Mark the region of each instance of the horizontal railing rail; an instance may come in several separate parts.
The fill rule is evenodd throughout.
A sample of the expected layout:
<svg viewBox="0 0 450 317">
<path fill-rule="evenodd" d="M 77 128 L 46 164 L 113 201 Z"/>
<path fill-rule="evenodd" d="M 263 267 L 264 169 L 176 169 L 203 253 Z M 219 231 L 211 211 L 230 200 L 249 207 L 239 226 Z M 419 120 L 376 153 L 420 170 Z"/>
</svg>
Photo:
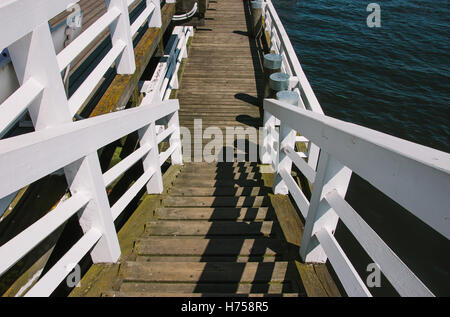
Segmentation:
<svg viewBox="0 0 450 317">
<path fill-rule="evenodd" d="M 146 7 L 130 26 L 129 9 L 136 1 L 118 0 L 107 0 L 107 11 L 95 22 L 66 47 L 56 55 L 48 24 L 48 20 L 67 9 L 79 1 L 69 0 L 44 0 L 40 1 L 16 0 L 0 5 L 0 26 L 9 32 L 3 32 L 0 38 L 0 47 L 8 49 L 20 86 L 9 98 L 0 105 L 0 136 L 6 132 L 27 109 L 31 117 L 34 128 L 38 130 L 47 126 L 40 117 L 47 116 L 46 108 L 53 108 L 55 103 L 64 110 L 52 111 L 53 123 L 60 122 L 69 116 L 73 117 L 88 101 L 110 67 L 114 64 L 118 74 L 133 74 L 136 69 L 132 39 L 144 23 L 148 23 L 148 27 L 161 27 L 161 9 L 159 0 L 146 0 Z M 112 47 L 71 96 L 67 98 L 63 82 L 62 75 L 75 59 L 80 54 L 107 29 L 109 29 Z"/>
<path fill-rule="evenodd" d="M 72 216 L 77 214 L 84 235 L 51 269 L 34 284 L 26 296 L 49 296 L 84 256 L 89 252 L 93 263 L 116 262 L 120 255 L 120 249 L 115 228 L 114 221 L 145 186 L 147 193 L 161 194 L 163 190 L 161 166 L 169 157 L 172 164 L 182 164 L 179 122 L 178 117 L 179 101 L 166 98 L 147 100 L 139 107 L 73 122 L 73 118 L 102 80 L 105 73 L 113 64 L 119 74 L 132 74 L 136 69 L 132 39 L 145 22 L 150 27 L 161 27 L 160 0 L 147 0 L 145 8 L 130 26 L 129 9 L 137 0 L 108 0 L 106 13 L 95 22 L 57 55 L 53 45 L 48 20 L 78 1 L 54 0 L 31 1 L 27 0 L 14 0 L 0 5 L 0 24 L 6 31 L 0 37 L 0 47 L 7 47 L 20 87 L 0 105 L 0 134 L 11 127 L 12 123 L 27 110 L 31 118 L 36 131 L 0 140 L 0 206 L 8 203 L 18 190 L 56 171 L 63 170 L 70 192 L 54 209 L 0 247 L 0 276 L 6 272 Z M 70 98 L 66 96 L 62 75 L 76 57 L 108 28 L 112 47 Z M 139 134 L 139 148 L 104 173 L 101 170 L 98 155 L 99 149 L 135 131 Z M 143 173 L 111 207 L 105 190 L 140 160 L 143 167 Z M 158 143 L 168 139 L 170 146 L 168 151 L 159 154 Z M 156 122 L 163 122 L 167 128 L 159 135 L 156 131 Z M 178 61 L 179 52 L 171 51 L 169 57 Z"/>
<path fill-rule="evenodd" d="M 324 113 L 317 98 L 304 72 L 293 47 L 285 29 L 271 1 L 272 0 L 263 0 L 262 5 L 262 13 L 264 30 L 268 35 L 270 39 L 270 51 L 277 54 L 281 55 L 282 59 L 281 71 L 290 75 L 290 88 L 300 96 L 298 106 L 322 114 Z M 315 169 L 317 165 L 319 154 L 319 148 L 313 143 L 306 139 L 300 139 L 296 142 L 304 143 L 307 150 L 301 154 L 306 157 L 309 165 Z M 269 156 L 263 157 L 263 163 L 267 164 L 271 163 L 274 168 L 276 168 L 278 153 L 272 152 Z M 266 142 L 272 142 L 271 138 L 266 138 Z M 275 121 L 270 123 L 275 129 Z M 265 118 L 266 123 L 269 118 Z"/>
<path fill-rule="evenodd" d="M 179 89 L 179 81 L 178 74 L 182 60 L 188 58 L 188 49 L 187 45 L 190 37 L 194 36 L 194 28 L 191 26 L 176 26 L 173 31 L 164 51 L 164 55 L 160 59 L 159 63 L 158 63 L 151 79 L 140 83 L 142 86 L 140 91 L 144 94 L 143 102 L 146 103 L 163 101 L 169 99 L 173 90 Z M 167 139 L 168 134 L 170 130 L 164 130 L 165 122 L 159 122 L 157 126 L 158 144 Z M 176 149 L 172 148 L 169 148 L 164 155 L 168 156 Z M 169 126 L 168 129 L 173 129 L 178 128 L 173 126 Z M 162 160 L 161 163 L 162 165 L 165 160 Z"/>
<path fill-rule="evenodd" d="M 280 19 L 271 1 L 269 0 L 264 0 L 262 13 L 265 23 L 265 29 L 269 34 L 271 41 L 270 50 L 282 56 L 282 66 L 281 71 L 291 75 L 291 89 L 299 93 L 302 98 L 301 101 L 301 105 L 305 108 L 313 111 L 317 113 L 324 113 L 313 90 L 303 70 L 288 36 Z"/>
<path fill-rule="evenodd" d="M 180 107 L 176 99 L 158 104 L 145 105 L 72 123 L 62 124 L 56 127 L 22 135 L 0 141 L 0 197 L 4 197 L 17 190 L 47 175 L 63 168 L 69 183 L 72 196 L 63 202 L 55 209 L 0 247 L 0 276 L 73 215 L 78 212 L 83 211 L 81 220 L 85 235 L 45 276 L 40 279 L 28 295 L 49 295 L 69 272 L 61 273 L 61 268 L 76 264 L 100 239 L 109 240 L 110 261 L 116 260 L 120 251 L 116 242 L 114 248 L 112 240 L 117 240 L 113 222 L 147 183 L 147 193 L 162 193 L 162 178 L 160 164 L 162 157 L 167 158 L 163 153 L 159 155 L 155 122 L 166 117 L 174 117 Z M 135 131 L 139 131 L 141 147 L 103 174 L 101 174 L 97 153 L 98 149 Z M 105 188 L 124 173 L 139 160 L 143 161 L 144 173 L 123 195 L 113 206 L 109 206 Z M 174 143 L 170 146 L 175 149 L 182 147 L 181 143 Z M 176 134 L 179 130 L 171 128 L 168 136 Z M 63 261 L 65 258 L 78 260 L 74 262 Z M 181 154 L 174 161 L 181 162 Z M 106 260 L 103 253 L 98 260 Z M 103 244 L 98 248 L 109 248 Z"/>
<path fill-rule="evenodd" d="M 175 27 L 166 47 L 164 53 L 159 62 L 151 79 L 142 83 L 141 92 L 145 95 L 144 100 L 149 101 L 160 101 L 169 99 L 172 91 L 179 88 L 178 77 L 178 73 L 180 65 L 183 59 L 187 58 L 187 45 L 189 38 L 194 35 L 194 30 L 192 26 L 179 26 Z"/>
<path fill-rule="evenodd" d="M 433 296 L 431 292 L 394 252 L 345 200 L 345 196 L 352 171 L 357 174 L 446 238 L 450 238 L 449 212 L 450 200 L 450 154 L 394 137 L 386 134 L 310 111 L 272 99 L 265 99 L 264 104 L 265 115 L 281 120 L 279 136 L 271 133 L 271 129 L 267 128 L 279 153 L 274 186 L 275 193 L 291 194 L 306 221 L 300 253 L 305 262 L 325 262 L 328 258 L 348 294 L 352 296 L 371 296 L 369 291 L 333 235 L 339 218 L 343 222 L 401 296 Z M 297 133 L 301 134 L 320 148 L 320 156 L 317 169 L 311 168 L 294 148 Z M 291 175 L 292 162 L 312 184 L 313 191 L 309 201 Z"/>
</svg>

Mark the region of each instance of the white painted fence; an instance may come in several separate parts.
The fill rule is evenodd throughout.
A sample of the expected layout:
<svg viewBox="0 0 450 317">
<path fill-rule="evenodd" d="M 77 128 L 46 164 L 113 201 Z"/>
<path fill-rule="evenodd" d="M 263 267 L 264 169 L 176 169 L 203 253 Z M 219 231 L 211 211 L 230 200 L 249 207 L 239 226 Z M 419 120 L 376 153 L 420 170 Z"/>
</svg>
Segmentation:
<svg viewBox="0 0 450 317">
<path fill-rule="evenodd" d="M 265 22 L 265 31 L 269 34 L 271 42 L 271 51 L 282 56 L 282 64 L 281 71 L 290 75 L 290 88 L 300 96 L 299 107 L 313 111 L 317 113 L 323 114 L 322 109 L 315 95 L 303 70 L 292 45 L 281 21 L 271 1 L 269 0 L 263 0 L 262 15 Z M 315 144 L 304 138 L 300 138 L 296 141 L 305 143 L 307 146 L 307 151 L 301 155 L 307 157 L 307 161 L 310 166 L 315 169 L 317 165 L 319 153 L 319 149 Z M 273 151 L 267 154 L 263 159 L 263 163 L 271 163 L 275 170 L 279 153 Z M 271 118 L 265 116 L 264 121 L 266 126 L 272 126 L 275 130 L 275 121 L 271 121 Z M 265 137 L 266 144 L 265 148 L 274 148 L 268 146 L 267 142 L 275 142 L 269 138 Z"/>
<path fill-rule="evenodd" d="M 182 60 L 188 57 L 187 47 L 188 39 L 194 35 L 194 30 L 192 26 L 176 26 L 173 31 L 162 56 L 152 76 L 151 80 L 139 83 L 142 85 L 140 92 L 144 94 L 143 103 L 148 103 L 164 101 L 170 98 L 172 90 L 179 89 L 179 82 L 178 73 Z M 166 122 L 158 122 L 156 128 L 158 133 L 162 131 Z"/>
<path fill-rule="evenodd" d="M 155 101 L 161 101 L 168 100 L 173 89 L 179 89 L 178 72 L 182 59 L 187 58 L 187 43 L 190 37 L 194 35 L 194 30 L 192 26 L 178 26 L 175 27 L 166 47 L 164 54 L 157 66 L 151 79 L 142 83 L 141 92 L 145 94 L 144 101 L 150 102 Z"/>
<path fill-rule="evenodd" d="M 4 129 L 27 109 L 33 121 L 35 132 L 0 140 L 0 201 L 8 198 L 26 185 L 63 168 L 69 187 L 71 197 L 59 204 L 56 208 L 0 247 L 0 276 L 77 212 L 84 235 L 33 287 L 25 296 L 48 296 L 59 285 L 74 266 L 89 252 L 94 263 L 103 262 L 116 262 L 120 255 L 120 249 L 114 225 L 114 221 L 145 185 L 148 193 L 161 193 L 163 189 L 161 166 L 170 156 L 172 164 L 182 164 L 178 111 L 178 100 L 145 102 L 139 107 L 79 121 L 73 123 L 72 118 L 101 80 L 107 69 L 114 63 L 118 73 L 134 73 L 135 66 L 132 37 L 143 24 L 148 22 L 151 27 L 161 27 L 160 0 L 148 0 L 146 8 L 133 24 L 129 24 L 128 7 L 136 1 L 108 0 L 108 10 L 104 15 L 57 55 L 54 50 L 48 23 L 49 19 L 64 10 L 74 0 L 15 0 L 0 5 L 0 27 L 6 31 L 0 37 L 0 47 L 8 47 L 14 67 L 21 85 L 0 107 L 0 130 Z M 83 49 L 109 26 L 113 47 L 69 100 L 66 96 L 62 81 L 61 73 Z M 139 148 L 105 173 L 101 172 L 97 150 L 137 130 L 141 141 Z M 124 173 L 141 159 L 144 173 L 113 206 L 109 205 L 105 188 Z M 167 151 L 159 153 L 158 144 L 167 139 L 171 145 Z M 165 123 L 161 133 L 156 132 L 156 121 Z"/>
<path fill-rule="evenodd" d="M 161 193 L 163 188 L 160 165 L 171 155 L 172 163 L 181 162 L 181 151 L 174 151 L 181 148 L 179 141 L 178 113 L 179 105 L 177 99 L 158 104 L 146 105 L 80 121 L 61 124 L 57 126 L 0 141 L 0 197 L 4 197 L 17 190 L 63 167 L 72 195 L 55 209 L 5 244 L 0 247 L 0 275 L 6 271 L 73 215 L 78 212 L 80 223 L 85 235 L 34 287 L 26 296 L 49 295 L 69 272 L 65 268 L 76 263 L 90 250 L 94 263 L 103 262 L 115 262 L 121 254 L 113 222 L 145 185 L 148 193 Z M 137 130 L 140 137 L 140 148 L 102 175 L 97 154 L 98 149 Z M 109 205 L 105 188 L 142 158 L 144 173 L 113 206 Z M 155 122 L 168 116 L 169 125 L 162 135 L 156 135 Z M 158 153 L 159 140 L 170 137 L 170 152 Z"/>
<path fill-rule="evenodd" d="M 401 296 L 434 296 L 431 292 L 345 200 L 346 191 L 353 171 L 449 240 L 450 236 L 450 154 L 442 152 L 366 128 L 325 116 L 307 80 L 280 20 L 270 0 L 265 0 L 263 9 L 266 29 L 271 38 L 271 50 L 283 57 L 282 70 L 291 76 L 291 88 L 301 96 L 297 107 L 271 99 L 264 100 L 264 138 L 262 146 L 262 162 L 274 166 L 275 172 L 274 193 L 279 194 L 291 194 L 306 221 L 300 253 L 305 262 L 324 263 L 328 258 L 349 296 L 371 296 L 370 292 L 333 236 L 339 218 L 343 222 Z M 313 187 L 312 198 L 308 200 L 291 174 L 292 164 L 309 180 Z M 309 153 L 296 152 L 295 145 L 297 141 L 310 143 Z M 279 131 L 274 124 L 278 119 L 280 123 Z"/>
<path fill-rule="evenodd" d="M 92 93 L 99 84 L 107 70 L 114 64 L 119 74 L 132 74 L 135 70 L 135 65 L 132 38 L 141 26 L 148 21 L 149 27 L 161 27 L 161 13 L 159 0 L 147 0 L 147 7 L 135 21 L 130 25 L 128 9 L 136 0 L 107 0 L 107 12 L 101 17 L 65 48 L 56 55 L 51 37 L 48 20 L 67 9 L 71 4 L 78 2 L 73 0 L 15 0 L 0 4 L 0 27 L 9 32 L 3 32 L 0 41 L 0 48 L 8 48 L 15 71 L 21 86 L 6 100 L 0 106 L 0 132 L 7 130 L 14 121 L 28 109 L 35 129 L 39 130 L 50 125 L 69 121 L 87 101 Z M 61 74 L 83 50 L 101 34 L 109 27 L 112 44 L 111 49 L 71 97 L 67 99 L 62 81 Z"/>
<path fill-rule="evenodd" d="M 264 111 L 271 116 L 278 118 L 281 123 L 279 140 L 275 143 L 280 154 L 275 180 L 274 191 L 278 194 L 291 194 L 306 221 L 300 253 L 305 262 L 324 262 L 329 259 L 349 296 L 370 296 L 369 291 L 359 276 L 333 236 L 338 220 L 342 220 L 371 258 L 377 263 L 388 280 L 402 296 L 433 296 L 427 288 L 344 199 L 352 171 L 356 173 L 445 237 L 450 239 L 450 154 L 407 141 L 382 133 L 270 99 L 264 101 Z M 319 146 L 321 150 L 317 169 L 312 169 L 294 149 L 296 131 Z M 308 201 L 291 175 L 292 162 L 313 185 L 312 198 Z"/>
</svg>

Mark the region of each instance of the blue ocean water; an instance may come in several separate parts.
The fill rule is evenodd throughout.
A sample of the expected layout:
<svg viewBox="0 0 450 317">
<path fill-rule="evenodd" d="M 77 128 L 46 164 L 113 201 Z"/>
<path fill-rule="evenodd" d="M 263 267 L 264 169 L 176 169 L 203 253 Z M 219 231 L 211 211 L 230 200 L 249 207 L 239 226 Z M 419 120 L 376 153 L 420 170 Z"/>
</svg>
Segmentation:
<svg viewBox="0 0 450 317">
<path fill-rule="evenodd" d="M 345 0 L 273 0 L 274 5 L 292 42 L 304 70 L 326 114 L 344 120 L 358 124 L 450 153 L 450 46 L 449 35 L 450 0 L 395 0 L 379 1 Z M 367 5 L 373 1 L 381 6 L 381 28 L 369 28 L 366 23 L 367 16 L 371 13 L 366 11 Z"/>
</svg>

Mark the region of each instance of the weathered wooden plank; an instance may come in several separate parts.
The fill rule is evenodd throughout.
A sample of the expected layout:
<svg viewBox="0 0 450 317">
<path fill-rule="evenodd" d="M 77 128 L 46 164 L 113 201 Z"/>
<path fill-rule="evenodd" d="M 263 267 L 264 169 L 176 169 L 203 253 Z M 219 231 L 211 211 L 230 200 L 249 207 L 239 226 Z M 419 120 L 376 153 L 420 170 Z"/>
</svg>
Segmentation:
<svg viewBox="0 0 450 317">
<path fill-rule="evenodd" d="M 304 226 L 297 212 L 290 201 L 288 196 L 282 195 L 271 195 L 270 199 L 280 225 L 287 242 L 297 246 L 300 246 Z"/>
<path fill-rule="evenodd" d="M 193 173 L 203 174 L 220 173 L 244 173 L 259 172 L 259 168 L 257 165 L 239 166 L 222 166 L 224 167 L 218 166 L 208 166 L 210 165 L 205 166 L 200 169 L 198 169 L 196 165 L 192 164 L 187 164 L 183 169 L 183 173 L 188 173 L 186 174 Z"/>
<path fill-rule="evenodd" d="M 225 180 L 232 179 L 237 180 L 242 179 L 246 179 L 250 180 L 258 178 L 261 176 L 258 172 L 242 173 L 222 173 L 216 174 L 212 173 L 204 174 L 193 172 L 184 171 L 184 172 L 181 177 L 182 178 L 186 178 L 191 179 L 191 180 L 200 178 L 203 179 L 217 179 L 215 180 L 223 179 L 227 179 Z"/>
<path fill-rule="evenodd" d="M 236 262 L 240 263 L 255 262 L 273 262 L 283 260 L 290 260 L 287 258 L 285 259 L 285 256 L 221 256 L 176 256 L 172 255 L 170 256 L 137 256 L 135 261 L 140 262 Z"/>
<path fill-rule="evenodd" d="M 199 180 L 191 181 L 184 179 L 177 179 L 174 183 L 178 186 L 187 186 L 200 187 L 204 186 L 211 187 L 243 187 L 260 186 L 264 183 L 259 180 L 222 180 Z"/>
<path fill-rule="evenodd" d="M 172 207 L 260 207 L 267 206 L 268 202 L 268 198 L 264 196 L 247 197 L 243 196 L 237 197 L 190 197 L 172 196 L 168 196 L 163 201 L 166 207 Z"/>
<path fill-rule="evenodd" d="M 239 239 L 223 239 L 217 238 L 213 239 L 191 238 L 177 238 L 151 237 L 144 239 L 140 239 L 137 243 L 135 251 L 140 255 L 150 255 L 163 256 L 168 255 L 191 256 L 236 256 L 240 255 L 245 256 L 274 256 L 282 252 L 282 246 L 279 240 L 271 239 L 247 239 L 243 238 Z"/>
<path fill-rule="evenodd" d="M 262 195 L 266 194 L 269 190 L 268 188 L 254 187 L 225 188 L 219 188 L 219 189 L 203 187 L 190 187 L 188 188 L 175 188 L 170 191 L 170 196 L 232 196 L 255 196 Z"/>
<path fill-rule="evenodd" d="M 263 293 L 238 294 L 233 293 L 219 293 L 209 292 L 205 294 L 201 293 L 175 293 L 153 292 L 155 293 L 133 292 L 128 293 L 120 292 L 107 292 L 103 294 L 102 293 L 102 297 L 247 297 L 251 298 L 266 297 L 299 297 L 299 295 L 294 293 L 271 294 Z"/>
<path fill-rule="evenodd" d="M 166 236 L 170 235 L 179 236 L 245 236 L 249 237 L 256 236 L 267 236 L 271 234 L 273 225 L 273 221 L 255 222 L 241 222 L 225 221 L 217 222 L 195 221 L 158 221 L 149 223 L 146 230 L 147 234 L 154 236 Z"/>
<path fill-rule="evenodd" d="M 271 220 L 272 218 L 268 207 L 248 208 L 206 208 L 203 207 L 199 208 L 159 208 L 157 211 L 158 219 L 165 220 L 201 220 L 218 221 L 216 220 L 254 221 Z"/>
<path fill-rule="evenodd" d="M 315 264 L 314 267 L 315 272 L 320 281 L 328 296 L 333 297 L 341 297 L 339 290 L 333 280 L 325 264 Z"/>
<path fill-rule="evenodd" d="M 294 287 L 289 282 L 268 284 L 264 283 L 256 283 L 248 284 L 244 283 L 236 284 L 230 284 L 226 283 L 222 284 L 212 283 L 203 283 L 199 284 L 195 283 L 175 283 L 171 284 L 165 283 L 140 283 L 126 282 L 121 285 L 120 291 L 126 293 L 141 292 L 149 295 L 158 292 L 173 294 L 181 293 L 186 294 L 216 293 L 219 292 L 236 295 L 243 294 L 248 294 L 258 292 L 270 294 L 292 293 L 299 291 Z"/>
<path fill-rule="evenodd" d="M 281 283 L 285 281 L 288 264 L 287 262 L 263 263 L 257 263 L 253 262 L 245 263 L 184 263 L 170 262 L 166 263 L 160 262 L 147 263 L 137 262 L 126 262 L 122 272 L 125 281 L 166 282 L 201 282 L 205 283 L 210 282 L 216 282 L 234 283 L 232 282 L 250 283 L 254 282 L 265 283 L 269 282 L 274 283 Z"/>
<path fill-rule="evenodd" d="M 306 291 L 308 297 L 327 297 L 328 295 L 326 291 L 323 287 L 314 270 L 314 266 L 305 264 L 295 261 L 296 266 L 300 276 L 302 284 Z"/>
<path fill-rule="evenodd" d="M 134 50 L 135 54 L 136 70 L 133 75 L 116 75 L 114 79 L 90 115 L 91 117 L 115 111 L 116 110 L 125 107 L 133 92 L 133 91 L 142 75 L 158 45 L 161 37 L 164 33 L 170 22 L 175 10 L 175 4 L 165 4 L 161 11 L 162 21 L 162 28 L 150 28 L 145 32 L 140 41 Z"/>
</svg>

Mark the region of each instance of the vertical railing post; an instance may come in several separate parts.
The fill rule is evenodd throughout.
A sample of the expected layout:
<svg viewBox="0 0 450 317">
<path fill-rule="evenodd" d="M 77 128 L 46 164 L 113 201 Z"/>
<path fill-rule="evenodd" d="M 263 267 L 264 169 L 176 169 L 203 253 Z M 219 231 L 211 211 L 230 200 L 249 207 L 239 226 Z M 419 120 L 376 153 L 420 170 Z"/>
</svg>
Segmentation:
<svg viewBox="0 0 450 317">
<path fill-rule="evenodd" d="M 31 78 L 37 80 L 44 88 L 42 95 L 33 102 L 28 108 L 35 130 L 40 130 L 62 123 L 71 121 L 71 117 L 69 109 L 68 103 L 57 60 L 52 38 L 48 23 L 45 22 L 38 26 L 30 33 L 9 46 L 9 51 L 16 75 L 21 85 Z"/>
<path fill-rule="evenodd" d="M 161 194 L 163 191 L 163 185 L 161 169 L 159 159 L 159 153 L 158 144 L 156 136 L 156 125 L 154 121 L 148 125 L 140 129 L 138 132 L 140 139 L 140 145 L 148 144 L 152 147 L 148 154 L 142 159 L 144 173 L 150 170 L 155 171 L 146 186 L 148 194 Z"/>
<path fill-rule="evenodd" d="M 37 80 L 44 88 L 41 96 L 28 107 L 29 112 L 36 131 L 71 121 L 71 117 L 68 102 L 57 61 L 56 55 L 48 23 L 45 22 L 38 26 L 29 34 L 12 44 L 9 48 L 14 68 L 21 85 L 30 78 Z M 88 232 L 91 228 L 95 228 L 102 232 L 103 236 L 91 252 L 93 263 L 104 262 L 116 262 L 120 255 L 120 247 L 118 242 L 109 204 L 104 185 L 97 154 L 93 153 L 64 168 L 66 179 L 69 185 L 70 192 L 74 194 L 79 191 L 83 191 L 90 195 L 91 199 L 84 209 L 79 212 L 79 221 L 84 233 Z"/>
<path fill-rule="evenodd" d="M 275 128 L 275 117 L 267 111 L 264 111 L 263 124 L 263 136 L 261 142 L 260 155 L 260 159 L 262 164 L 271 164 L 271 160 L 273 148 L 273 132 L 272 132 Z"/>
<path fill-rule="evenodd" d="M 325 227 L 329 232 L 334 233 L 339 219 L 337 215 L 323 198 L 327 193 L 335 189 L 343 198 L 345 196 L 352 173 L 350 169 L 342 165 L 339 161 L 332 157 L 325 151 L 321 150 L 315 181 L 313 185 L 313 191 L 308 212 L 300 250 L 300 255 L 303 261 L 310 263 L 326 263 L 327 256 L 320 245 L 315 235 L 319 231 Z"/>
<path fill-rule="evenodd" d="M 114 8 L 120 10 L 121 12 L 120 16 L 111 24 L 110 29 L 111 39 L 113 47 L 120 41 L 126 44 L 125 49 L 116 61 L 116 70 L 118 74 L 132 74 L 135 72 L 136 68 L 132 38 L 130 26 L 129 13 L 128 9 L 127 0 L 106 0 L 108 11 Z"/>
<path fill-rule="evenodd" d="M 71 193 L 85 192 L 91 198 L 88 204 L 79 213 L 79 222 L 82 228 L 85 233 L 94 228 L 102 232 L 102 236 L 91 252 L 92 261 L 95 263 L 115 262 L 119 259 L 121 252 L 106 191 L 97 152 L 93 152 L 64 168 L 67 180 Z"/>
<path fill-rule="evenodd" d="M 294 148 L 295 145 L 296 131 L 291 128 L 285 123 L 281 122 L 280 129 L 279 143 L 278 154 L 278 167 L 276 171 L 274 180 L 273 189 L 274 194 L 283 194 L 285 195 L 289 193 L 288 187 L 283 180 L 279 172 L 282 169 L 290 174 L 292 167 L 292 160 L 285 154 L 283 150 L 285 147 Z M 299 96 L 296 92 L 290 91 L 284 90 L 286 91 L 281 91 L 276 94 L 277 100 L 281 101 L 297 106 L 299 101 Z"/>
<path fill-rule="evenodd" d="M 169 128 L 175 127 L 175 131 L 170 135 L 169 141 L 170 147 L 175 146 L 176 146 L 176 148 L 173 153 L 172 152 L 171 159 L 172 165 L 183 165 L 182 154 L 181 139 L 180 135 L 179 120 L 179 115 L 177 110 L 176 112 L 175 112 L 169 116 L 168 127 Z"/>
<path fill-rule="evenodd" d="M 307 151 L 308 155 L 308 158 L 307 162 L 310 167 L 314 170 L 316 171 L 320 153 L 320 149 L 318 146 L 311 142 L 309 142 Z"/>
<path fill-rule="evenodd" d="M 146 0 L 146 3 L 148 7 L 150 4 L 154 4 L 155 6 L 155 8 L 149 19 L 149 21 L 148 26 L 151 27 L 157 28 L 161 28 L 162 24 L 161 11 L 160 0 Z"/>
</svg>

